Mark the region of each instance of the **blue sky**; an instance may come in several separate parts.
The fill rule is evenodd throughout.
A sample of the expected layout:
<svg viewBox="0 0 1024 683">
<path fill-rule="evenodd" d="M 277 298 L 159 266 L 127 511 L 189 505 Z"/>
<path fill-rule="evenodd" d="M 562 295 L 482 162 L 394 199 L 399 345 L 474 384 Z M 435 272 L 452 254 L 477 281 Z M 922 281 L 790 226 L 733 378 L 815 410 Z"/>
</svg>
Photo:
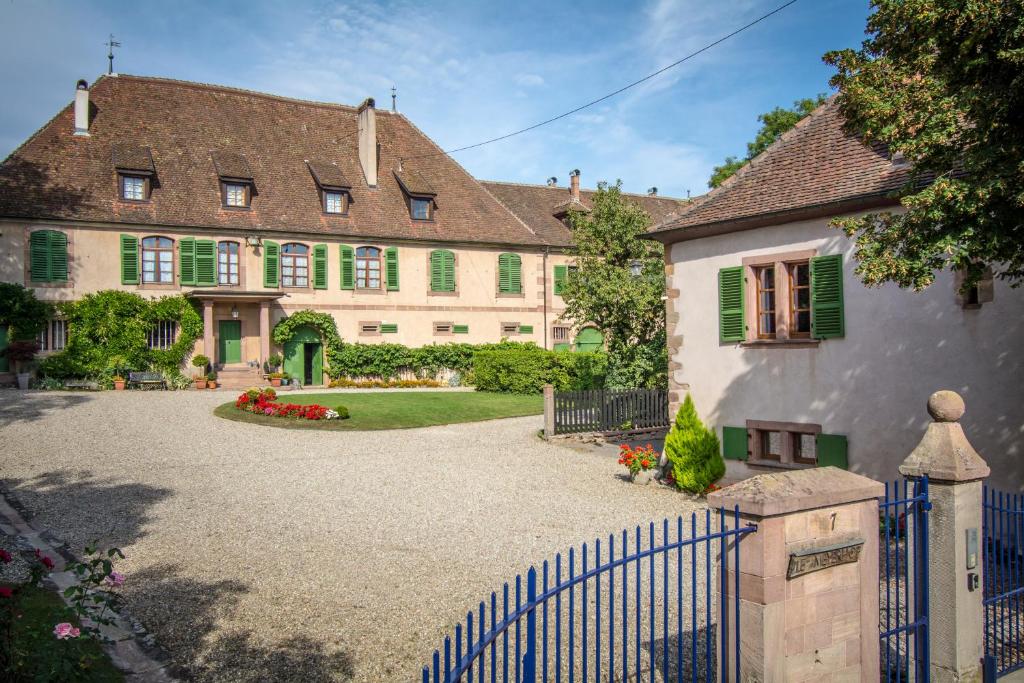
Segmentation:
<svg viewBox="0 0 1024 683">
<path fill-rule="evenodd" d="M 650 0 L 643 2 L 564 1 L 560 2 L 319 2 L 315 0 L 151 3 L 0 1 L 0 82 L 5 104 L 0 110 L 0 157 L 5 156 L 72 99 L 77 79 L 93 80 L 106 69 L 104 40 L 111 31 L 124 46 L 116 50 L 115 71 L 222 84 L 295 97 L 354 104 L 372 95 L 381 107 L 390 106 L 390 87 L 398 85 L 398 108 L 445 149 L 463 146 L 526 126 L 575 107 L 672 62 L 781 4 L 783 0 Z M 742 154 L 758 127 L 757 114 L 828 89 L 832 70 L 819 59 L 826 50 L 857 46 L 863 38 L 869 0 L 801 0 L 783 12 L 677 68 L 614 99 L 533 132 L 454 156 L 478 178 L 540 183 L 554 175 L 565 185 L 570 169 L 580 168 L 584 186 L 622 178 L 626 190 L 641 192 L 652 186 L 671 196 L 704 193 L 711 168 L 729 154 Z"/>
</svg>

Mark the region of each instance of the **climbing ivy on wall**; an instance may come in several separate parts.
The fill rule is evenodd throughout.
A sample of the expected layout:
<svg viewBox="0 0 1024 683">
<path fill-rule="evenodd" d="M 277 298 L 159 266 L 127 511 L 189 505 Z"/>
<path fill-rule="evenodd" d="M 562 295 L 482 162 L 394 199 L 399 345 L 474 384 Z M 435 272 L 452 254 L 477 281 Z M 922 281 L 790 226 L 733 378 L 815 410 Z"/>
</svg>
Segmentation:
<svg viewBox="0 0 1024 683">
<path fill-rule="evenodd" d="M 32 339 L 43 329 L 53 312 L 53 308 L 50 303 L 37 299 L 32 291 L 19 284 L 13 283 L 0 283 L 0 325 L 9 327 L 9 339 L 14 340 Z"/>
<path fill-rule="evenodd" d="M 68 337 L 65 349 L 43 360 L 39 367 L 46 376 L 58 378 L 98 376 L 111 371 L 116 364 L 119 369 L 142 370 L 156 369 L 172 376 L 179 374 L 181 364 L 193 350 L 195 342 L 203 333 L 203 320 L 190 299 L 180 295 L 162 297 L 158 299 L 146 299 L 134 293 L 115 290 L 105 290 L 86 295 L 77 301 L 60 303 L 59 308 L 68 322 Z M 178 327 L 178 338 L 169 349 L 149 349 L 149 333 L 158 321 L 175 321 Z"/>
<path fill-rule="evenodd" d="M 289 341 L 300 327 L 307 326 L 311 327 L 318 331 L 324 344 L 324 354 L 327 361 L 328 369 L 334 365 L 333 359 L 340 350 L 343 344 L 342 339 L 338 333 L 336 323 L 332 315 L 307 309 L 302 309 L 277 322 L 271 334 L 274 343 L 282 346 Z"/>
</svg>

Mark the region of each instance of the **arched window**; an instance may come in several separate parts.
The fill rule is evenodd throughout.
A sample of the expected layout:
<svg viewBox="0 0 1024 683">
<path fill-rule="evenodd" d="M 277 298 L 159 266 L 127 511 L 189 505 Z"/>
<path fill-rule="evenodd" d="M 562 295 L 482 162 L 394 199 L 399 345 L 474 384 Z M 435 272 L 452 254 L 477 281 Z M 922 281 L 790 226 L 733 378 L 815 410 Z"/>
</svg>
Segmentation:
<svg viewBox="0 0 1024 683">
<path fill-rule="evenodd" d="M 309 250 L 306 245 L 295 243 L 289 243 L 282 246 L 281 251 L 281 270 L 283 287 L 308 287 L 309 267 Z"/>
<path fill-rule="evenodd" d="M 223 241 L 218 243 L 218 284 L 226 286 L 239 284 L 239 243 L 231 241 Z"/>
<path fill-rule="evenodd" d="M 170 238 L 153 236 L 142 239 L 142 283 L 173 284 L 173 242 Z"/>
<path fill-rule="evenodd" d="M 356 289 L 381 289 L 381 250 L 375 247 L 359 247 L 356 251 Z"/>
</svg>

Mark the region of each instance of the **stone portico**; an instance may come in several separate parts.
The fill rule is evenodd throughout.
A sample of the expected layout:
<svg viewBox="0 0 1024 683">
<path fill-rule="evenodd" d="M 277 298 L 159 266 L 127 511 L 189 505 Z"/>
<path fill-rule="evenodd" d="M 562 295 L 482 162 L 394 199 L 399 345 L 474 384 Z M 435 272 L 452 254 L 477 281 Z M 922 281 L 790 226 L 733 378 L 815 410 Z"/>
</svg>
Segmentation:
<svg viewBox="0 0 1024 683">
<path fill-rule="evenodd" d="M 197 344 L 196 352 L 207 356 L 217 368 L 248 367 L 252 362 L 261 367 L 271 354 L 271 306 L 284 295 L 279 292 L 270 292 L 207 290 L 194 290 L 189 295 L 200 302 L 204 326 L 202 345 Z"/>
</svg>

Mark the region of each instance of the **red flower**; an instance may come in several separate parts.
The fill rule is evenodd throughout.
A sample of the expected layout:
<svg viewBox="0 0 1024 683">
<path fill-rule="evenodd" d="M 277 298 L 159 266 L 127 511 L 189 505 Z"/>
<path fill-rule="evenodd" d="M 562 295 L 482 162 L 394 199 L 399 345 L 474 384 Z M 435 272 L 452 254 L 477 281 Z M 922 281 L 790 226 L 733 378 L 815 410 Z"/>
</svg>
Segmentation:
<svg viewBox="0 0 1024 683">
<path fill-rule="evenodd" d="M 40 561 L 41 561 L 43 565 L 49 569 L 54 569 L 55 565 L 54 561 L 48 556 L 43 556 Z"/>
<path fill-rule="evenodd" d="M 0 548 L 0 561 L 5 563 L 9 563 L 12 561 L 12 557 L 10 553 L 4 549 Z"/>
<path fill-rule="evenodd" d="M 13 598 L 13 592 L 11 588 L 3 586 L 5 587 L 0 587 L 0 597 L 7 598 Z"/>
</svg>

